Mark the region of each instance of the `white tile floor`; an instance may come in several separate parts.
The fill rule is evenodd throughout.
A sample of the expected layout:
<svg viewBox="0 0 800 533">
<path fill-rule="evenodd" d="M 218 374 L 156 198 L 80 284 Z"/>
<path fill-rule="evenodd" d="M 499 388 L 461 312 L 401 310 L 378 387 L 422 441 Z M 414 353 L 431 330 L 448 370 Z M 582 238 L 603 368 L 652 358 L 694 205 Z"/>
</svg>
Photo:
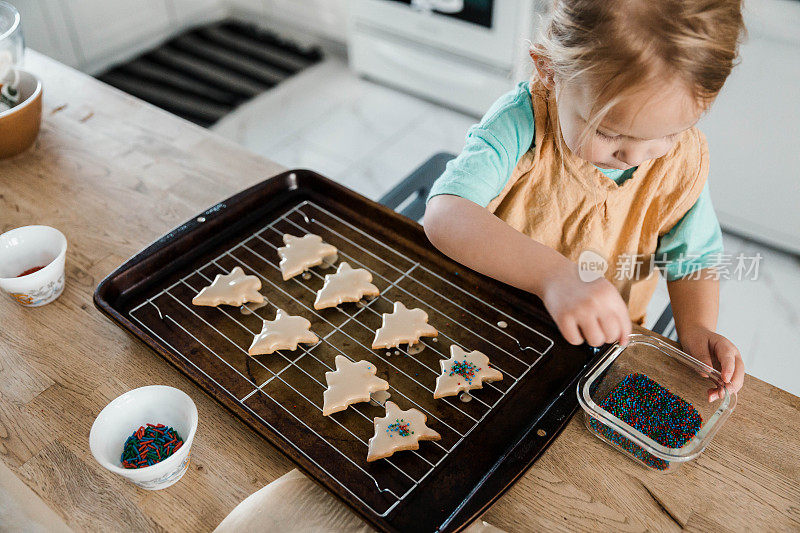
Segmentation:
<svg viewBox="0 0 800 533">
<path fill-rule="evenodd" d="M 257 98 L 226 117 L 214 127 L 215 131 L 253 150 L 287 166 L 310 168 L 339 181 L 371 198 L 379 197 L 433 154 L 440 151 L 458 152 L 462 148 L 465 131 L 476 119 L 356 77 L 347 68 L 343 60 L 329 59 L 280 84 L 273 90 Z"/>
<path fill-rule="evenodd" d="M 348 70 L 343 60 L 333 58 L 309 69 L 242 107 L 213 127 L 217 132 L 285 166 L 310 168 L 330 177 L 375 200 L 433 154 L 440 151 L 459 152 L 467 129 L 476 119 L 359 78 Z M 800 396 L 800 258 L 724 233 L 726 253 L 762 254 L 757 280 L 724 280 L 721 285 L 721 304 L 718 331 L 732 340 L 742 352 L 748 373 Z M 666 283 L 662 280 L 649 308 L 647 326 L 651 327 L 668 302 Z"/>
</svg>

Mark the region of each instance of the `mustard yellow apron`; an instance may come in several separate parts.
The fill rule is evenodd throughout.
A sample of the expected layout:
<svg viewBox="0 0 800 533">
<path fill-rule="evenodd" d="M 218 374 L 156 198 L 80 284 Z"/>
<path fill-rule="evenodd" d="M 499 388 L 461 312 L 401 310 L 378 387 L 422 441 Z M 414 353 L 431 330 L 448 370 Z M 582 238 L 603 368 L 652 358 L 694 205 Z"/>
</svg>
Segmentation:
<svg viewBox="0 0 800 533">
<path fill-rule="evenodd" d="M 709 162 L 705 136 L 694 127 L 682 133 L 675 146 L 665 156 L 641 164 L 630 179 L 618 185 L 593 165 L 575 156 L 566 145 L 559 146 L 554 136 L 558 122 L 554 96 L 539 82 L 533 82 L 531 88 L 535 127 L 534 144 L 520 160 L 503 190 L 487 208 L 516 229 L 559 252 L 577 263 L 583 251 L 595 252 L 607 261 L 608 266 L 603 275 L 614 284 L 627 304 L 631 321 L 644 325 L 647 307 L 658 280 L 657 270 L 651 261 L 659 239 L 675 225 L 697 200 L 707 179 Z"/>
</svg>

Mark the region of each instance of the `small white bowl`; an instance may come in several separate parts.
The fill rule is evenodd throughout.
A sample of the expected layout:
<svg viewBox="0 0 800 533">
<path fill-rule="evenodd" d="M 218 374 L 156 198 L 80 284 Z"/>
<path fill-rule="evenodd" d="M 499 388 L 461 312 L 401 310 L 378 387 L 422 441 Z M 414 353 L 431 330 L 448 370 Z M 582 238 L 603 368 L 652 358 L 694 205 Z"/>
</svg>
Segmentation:
<svg viewBox="0 0 800 533">
<path fill-rule="evenodd" d="M 36 307 L 44 305 L 54 300 L 62 293 L 64 286 L 64 272 L 67 241 L 65 237 L 59 230 L 46 226 L 36 225 L 17 228 L 0 235 L 0 288 L 6 292 L 21 305 L 29 307 Z M 23 272 L 36 267 L 44 267 L 37 271 L 24 276 L 20 276 Z"/>
<path fill-rule="evenodd" d="M 195 404 L 187 394 L 176 388 L 160 385 L 155 385 L 134 389 L 118 397 L 111 402 L 100 412 L 92 426 L 89 438 L 91 452 L 100 465 L 111 471 L 124 477 L 138 486 L 148 490 L 158 490 L 166 488 L 180 480 L 187 470 L 190 458 L 190 450 L 198 424 L 198 414 Z M 149 423 L 171 426 L 183 440 L 183 444 L 173 455 L 153 465 L 137 469 L 126 469 L 121 466 L 121 457 L 125 441 L 140 427 Z"/>
</svg>

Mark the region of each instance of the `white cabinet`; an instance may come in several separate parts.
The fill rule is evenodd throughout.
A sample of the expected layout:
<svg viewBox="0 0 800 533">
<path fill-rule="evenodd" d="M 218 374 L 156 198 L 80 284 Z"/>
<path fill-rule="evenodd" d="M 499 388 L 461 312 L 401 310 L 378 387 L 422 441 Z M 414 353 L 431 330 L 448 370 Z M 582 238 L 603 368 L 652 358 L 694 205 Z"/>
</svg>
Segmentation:
<svg viewBox="0 0 800 533">
<path fill-rule="evenodd" d="M 114 63 L 135 55 L 149 48 L 178 31 L 193 24 L 225 18 L 227 8 L 222 0 L 152 0 L 142 1 L 118 0 L 12 0 L 21 14 L 26 45 L 62 62 L 88 72 L 95 73 Z"/>
<path fill-rule="evenodd" d="M 68 22 L 72 24 L 82 56 L 84 70 L 94 71 L 116 58 L 126 56 L 133 50 L 140 50 L 143 44 L 150 43 L 165 33 L 169 25 L 170 15 L 166 0 L 150 0 L 146 2 L 125 0 L 69 0 L 66 2 Z"/>
<path fill-rule="evenodd" d="M 266 0 L 223 0 L 220 2 L 234 10 L 234 11 L 242 13 L 255 14 L 261 16 L 265 14 L 267 9 Z"/>
<path fill-rule="evenodd" d="M 60 0 L 12 0 L 11 3 L 20 11 L 22 27 L 26 45 L 36 50 L 73 67 L 78 67 L 81 62 L 77 49 L 71 38 L 68 26 L 64 16 L 64 7 Z"/>
<path fill-rule="evenodd" d="M 173 28 L 182 28 L 203 22 L 224 19 L 227 9 L 221 0 L 167 0 L 167 4 L 171 14 L 171 21 Z"/>
<path fill-rule="evenodd" d="M 291 38 L 302 40 L 303 34 L 310 36 L 322 36 L 332 40 L 344 43 L 347 36 L 347 8 L 348 0 L 221 0 L 236 13 L 243 14 L 253 14 L 262 18 L 256 21 L 276 31 L 284 29 Z M 283 28 L 287 23 L 290 28 Z"/>
<path fill-rule="evenodd" d="M 111 63 L 142 51 L 168 34 L 175 21 L 177 12 L 173 5 L 181 0 L 150 0 L 144 1 L 116 0 L 13 0 L 21 15 L 26 45 L 67 64 L 89 72 L 96 72 Z M 194 4 L 217 3 L 220 0 L 197 0 Z"/>
<path fill-rule="evenodd" d="M 299 28 L 307 28 L 309 32 L 342 42 L 346 41 L 347 21 L 347 0 L 264 0 L 266 11 L 268 17 L 286 21 Z"/>
<path fill-rule="evenodd" d="M 301 44 L 316 42 L 316 35 L 344 43 L 346 36 L 347 0 L 75 0 L 10 0 L 21 12 L 27 45 L 62 62 L 90 73 L 95 73 L 146 50 L 191 25 L 223 19 L 233 13 L 263 24 L 296 40 Z"/>
</svg>

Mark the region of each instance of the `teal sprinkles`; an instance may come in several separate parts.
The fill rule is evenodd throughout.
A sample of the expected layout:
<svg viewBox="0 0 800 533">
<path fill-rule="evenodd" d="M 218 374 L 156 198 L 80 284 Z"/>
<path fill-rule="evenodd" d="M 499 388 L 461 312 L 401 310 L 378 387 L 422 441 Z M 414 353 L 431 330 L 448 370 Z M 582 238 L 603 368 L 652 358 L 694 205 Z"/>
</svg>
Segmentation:
<svg viewBox="0 0 800 533">
<path fill-rule="evenodd" d="M 598 405 L 605 410 L 643 433 L 661 445 L 672 448 L 680 448 L 696 435 L 702 425 L 702 417 L 692 405 L 643 374 L 636 373 L 625 376 Z M 669 462 L 654 456 L 613 430 L 593 418 L 589 422 L 593 430 L 655 469 L 664 470 L 669 467 Z"/>
<path fill-rule="evenodd" d="M 475 375 L 482 369 L 471 362 L 464 360 L 466 361 L 460 362 L 458 361 L 454 362 L 449 373 L 450 376 L 457 375 L 461 376 L 471 385 Z"/>
<path fill-rule="evenodd" d="M 404 419 L 396 419 L 396 421 L 388 426 L 386 430 L 390 437 L 394 437 L 393 433 L 397 433 L 400 437 L 406 437 L 415 433 L 412 431 L 409 423 L 404 421 Z"/>
<path fill-rule="evenodd" d="M 183 440 L 173 428 L 159 424 L 147 424 L 146 427 L 142 426 L 125 441 L 121 461 L 123 468 L 130 469 L 141 468 L 153 465 L 167 458 L 183 446 Z"/>
</svg>

